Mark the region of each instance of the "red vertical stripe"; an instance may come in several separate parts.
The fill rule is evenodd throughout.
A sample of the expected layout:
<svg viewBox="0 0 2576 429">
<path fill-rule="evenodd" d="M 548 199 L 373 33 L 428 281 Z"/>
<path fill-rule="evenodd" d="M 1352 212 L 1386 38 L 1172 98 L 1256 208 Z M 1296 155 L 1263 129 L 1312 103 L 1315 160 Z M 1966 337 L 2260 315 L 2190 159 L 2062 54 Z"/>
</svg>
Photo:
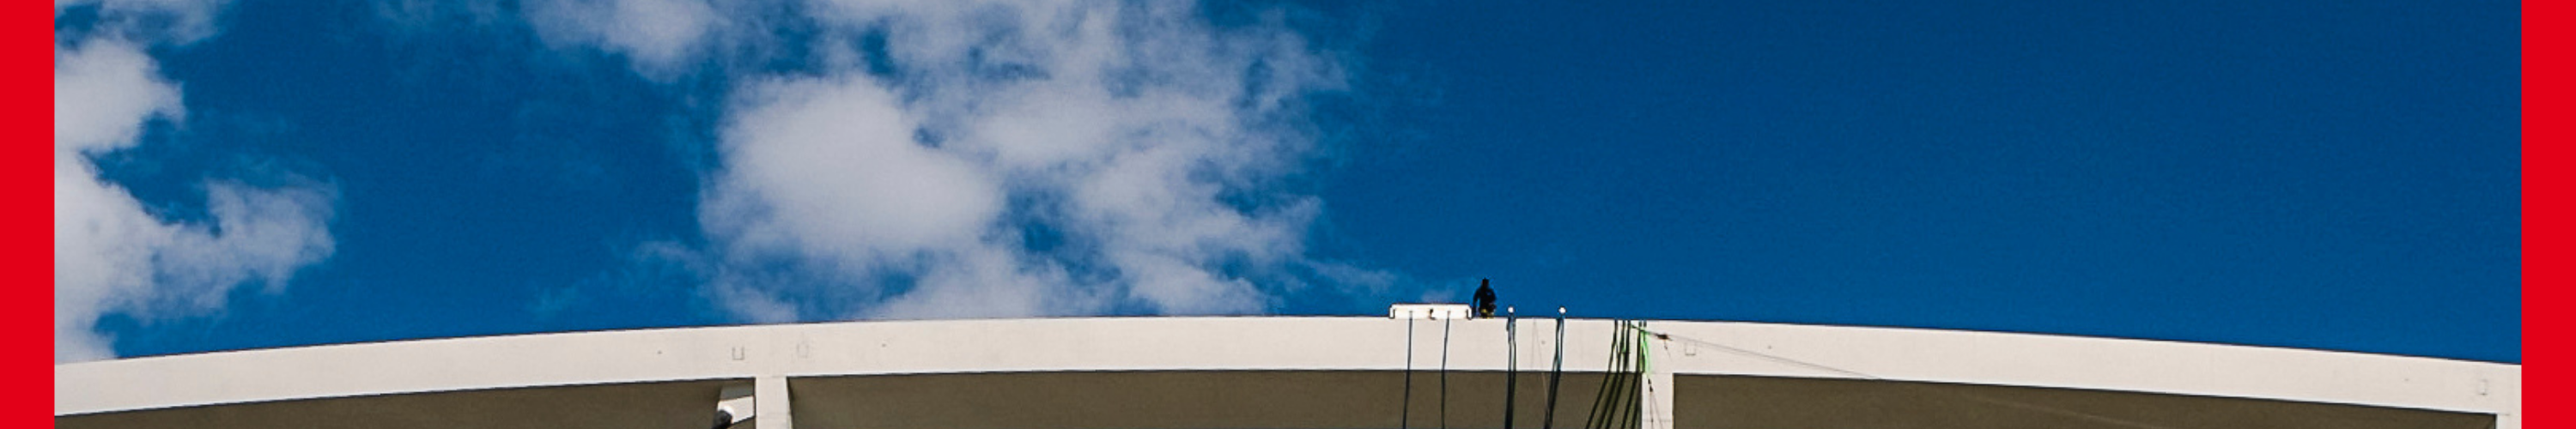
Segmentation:
<svg viewBox="0 0 2576 429">
<path fill-rule="evenodd" d="M 6 384 L 10 394 L 0 418 L 0 427 L 27 428 L 52 428 L 52 324 L 53 278 L 50 180 L 52 87 L 50 78 L 53 67 L 51 2 L 22 1 L 9 3 L 1 29 L 11 32 L 7 65 L 6 114 L 9 161 L 14 167 L 0 168 L 9 178 L 5 187 L 7 201 L 18 201 L 4 206 L 10 228 L 4 233 L 9 252 L 0 261 L 7 261 L 5 288 L 20 295 L 0 300 L 9 308 L 0 308 L 0 317 L 6 320 L 8 343 L 21 345 L 1 355 L 7 356 Z M 46 203 L 46 208 L 35 207 L 38 202 Z"/>
<path fill-rule="evenodd" d="M 2567 72 L 2568 2 L 2543 0 L 2523 2 L 2522 31 L 2522 240 L 2523 343 L 2525 371 L 2525 411 L 2534 415 L 2521 421 L 2526 428 L 2567 427 L 2569 410 L 2576 410 L 2566 399 L 2565 389 L 2569 371 L 2554 362 L 2565 359 L 2566 349 L 2553 341 L 2571 317 L 2553 308 L 2564 300 L 2570 270 L 2562 259 L 2567 241 L 2568 174 L 2565 170 L 2570 127 L 2567 116 L 2568 85 L 2560 74 Z"/>
</svg>

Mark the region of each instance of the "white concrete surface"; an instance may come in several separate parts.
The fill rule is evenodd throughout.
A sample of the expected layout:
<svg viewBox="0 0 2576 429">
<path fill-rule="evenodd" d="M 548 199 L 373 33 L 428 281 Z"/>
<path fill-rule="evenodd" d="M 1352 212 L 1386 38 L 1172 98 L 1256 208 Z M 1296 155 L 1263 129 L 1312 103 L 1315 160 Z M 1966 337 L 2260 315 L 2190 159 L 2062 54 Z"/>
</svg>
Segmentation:
<svg viewBox="0 0 2576 429">
<path fill-rule="evenodd" d="M 1470 306 L 1463 304 L 1395 304 L 1390 306 L 1389 318 L 1409 320 L 1435 320 L 1444 319 L 1459 320 L 1471 318 L 1473 312 Z"/>
<path fill-rule="evenodd" d="M 751 379 L 829 375 L 1120 370 L 1399 370 L 1405 368 L 1407 323 L 1414 324 L 1414 369 L 1429 369 L 1442 350 L 1439 321 L 1361 317 L 1171 317 L 867 322 L 692 328 L 480 337 L 225 352 L 56 365 L 55 414 L 64 415 L 198 405 L 361 395 L 672 380 Z M 1671 373 L 1853 378 L 2093 389 L 2343 403 L 2499 414 L 2499 427 L 2517 427 L 2520 413 L 2520 365 L 2289 349 L 2000 333 L 1717 322 L 1651 321 L 1646 327 L 1671 337 L 1652 341 L 1648 428 L 1670 427 Z M 1507 354 L 1502 320 L 1456 320 L 1448 346 L 1451 370 L 1503 370 Z M 1566 371 L 1601 371 L 1608 363 L 1614 325 L 1607 320 L 1572 320 L 1566 328 Z M 1521 369 L 1544 371 L 1554 351 L 1550 319 L 1521 319 Z M 777 428 L 770 421 L 771 400 L 759 400 L 761 428 Z"/>
<path fill-rule="evenodd" d="M 1649 328 L 1676 337 L 1658 341 L 1655 363 L 1677 373 L 1831 377 L 2094 389 L 2307 401 L 2499 414 L 2501 420 L 2514 420 L 2520 413 L 2520 365 L 2354 353 L 2156 341 L 1957 331 L 1735 323 L 1652 322 Z M 1799 365 L 1727 350 L 1716 344 L 1814 365 Z M 1860 373 L 1871 377 L 1820 369 L 1815 365 Z"/>
</svg>

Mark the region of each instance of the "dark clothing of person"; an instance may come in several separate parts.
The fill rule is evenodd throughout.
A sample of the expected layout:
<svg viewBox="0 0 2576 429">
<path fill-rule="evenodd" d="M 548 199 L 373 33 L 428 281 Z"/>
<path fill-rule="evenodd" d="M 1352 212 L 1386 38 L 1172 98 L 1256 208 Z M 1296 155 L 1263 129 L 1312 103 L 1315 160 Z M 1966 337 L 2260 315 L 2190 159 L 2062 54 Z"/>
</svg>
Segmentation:
<svg viewBox="0 0 2576 429">
<path fill-rule="evenodd" d="M 1490 280 L 1482 280 L 1479 288 L 1474 294 L 1474 307 L 1479 318 L 1490 318 L 1494 316 L 1496 295 L 1490 287 Z"/>
</svg>

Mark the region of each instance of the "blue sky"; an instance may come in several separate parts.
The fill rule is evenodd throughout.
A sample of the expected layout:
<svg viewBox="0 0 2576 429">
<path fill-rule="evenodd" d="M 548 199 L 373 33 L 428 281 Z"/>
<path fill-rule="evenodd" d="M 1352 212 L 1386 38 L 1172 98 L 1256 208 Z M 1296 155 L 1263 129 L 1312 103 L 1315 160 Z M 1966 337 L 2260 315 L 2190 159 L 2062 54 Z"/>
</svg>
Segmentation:
<svg viewBox="0 0 2576 429">
<path fill-rule="evenodd" d="M 2513 2 L 1685 2 L 1592 7 L 1512 2 L 1177 4 L 623 0 L 238 2 L 71 3 L 56 10 L 57 329 L 58 360 L 467 335 L 846 319 L 1181 314 L 1380 314 L 1388 302 L 1463 298 L 1478 278 L 1492 278 L 1504 303 L 1598 317 L 1704 319 L 2010 331 L 2249 344 L 2520 362 L 2519 18 Z"/>
</svg>

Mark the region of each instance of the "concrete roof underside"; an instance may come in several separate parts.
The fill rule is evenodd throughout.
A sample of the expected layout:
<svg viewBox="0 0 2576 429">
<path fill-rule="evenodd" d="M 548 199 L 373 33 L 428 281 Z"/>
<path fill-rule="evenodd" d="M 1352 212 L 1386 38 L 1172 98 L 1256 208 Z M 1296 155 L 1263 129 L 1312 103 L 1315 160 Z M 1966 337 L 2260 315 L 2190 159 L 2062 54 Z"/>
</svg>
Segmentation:
<svg viewBox="0 0 2576 429">
<path fill-rule="evenodd" d="M 798 427 L 841 429 L 1238 429 L 1503 428 L 1505 374 L 1456 370 L 1445 375 L 1432 371 L 1415 371 L 1408 425 L 1403 371 L 1113 371 L 810 377 L 789 379 Z M 2372 428 L 2473 429 L 2494 427 L 2493 415 L 2287 401 L 2065 389 L 1808 378 L 1717 376 L 1677 376 L 1674 428 Z M 261 428 L 702 429 L 712 420 L 711 400 L 728 380 L 481 390 L 265 402 L 63 416 L 56 421 L 59 428 Z M 1599 373 L 1575 373 L 1561 378 L 1554 428 L 1591 428 L 1607 376 Z M 1547 373 L 1519 373 L 1514 428 L 1545 427 Z"/>
<path fill-rule="evenodd" d="M 1942 428 L 2212 428 L 2479 429 L 2495 427 L 2495 415 L 2486 414 L 2272 400 L 2089 390 L 1865 380 L 1727 376 L 1677 376 L 1676 429 L 1736 428 L 1838 428 L 1847 429 Z"/>
<path fill-rule="evenodd" d="M 1553 428 L 1596 428 L 1596 404 L 1627 409 L 1619 429 L 1744 428 L 2519 428 L 2520 365 L 2307 350 L 2001 333 L 1718 322 L 1644 321 L 1647 336 L 1626 336 L 1613 320 L 1567 320 L 1561 327 L 1551 320 L 1412 321 L 1353 317 L 1199 317 L 866 322 L 670 329 L 461 338 L 224 352 L 56 365 L 56 424 L 66 428 L 705 428 L 722 391 L 750 389 L 764 413 L 741 429 L 834 428 L 1080 429 L 1085 428 L 1503 428 L 1506 368 L 1517 368 L 1514 428 L 1546 428 L 1547 368 L 1560 352 L 1564 370 Z M 1604 375 L 1635 361 L 1650 362 L 1642 375 Z M 1616 353 L 1615 344 L 1634 345 L 1636 353 Z"/>
<path fill-rule="evenodd" d="M 55 427 L 62 429 L 172 428 L 239 429 L 262 428 L 464 428 L 495 429 L 666 428 L 707 429 L 713 417 L 712 398 L 716 398 L 725 380 L 695 381 L 500 389 L 367 396 L 213 405 L 66 416 L 57 417 Z"/>
</svg>

